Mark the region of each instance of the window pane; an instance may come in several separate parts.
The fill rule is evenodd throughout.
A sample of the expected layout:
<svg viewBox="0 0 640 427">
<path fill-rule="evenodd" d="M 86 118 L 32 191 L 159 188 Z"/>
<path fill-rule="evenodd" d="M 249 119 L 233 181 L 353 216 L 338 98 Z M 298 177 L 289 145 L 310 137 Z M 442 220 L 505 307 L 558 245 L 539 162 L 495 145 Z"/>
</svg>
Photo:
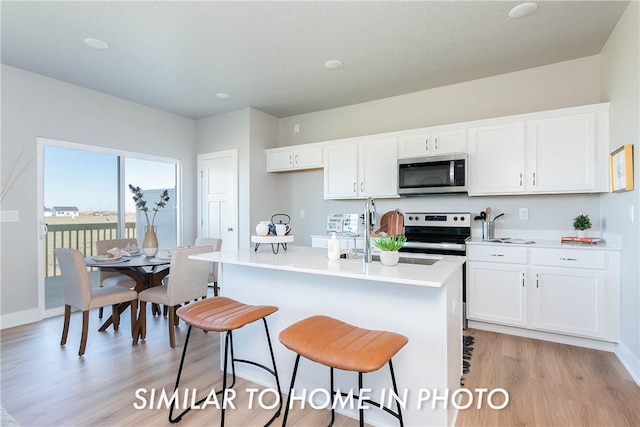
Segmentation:
<svg viewBox="0 0 640 427">
<path fill-rule="evenodd" d="M 118 157 L 113 155 L 65 148 L 54 146 L 45 146 L 43 159 L 44 197 L 44 220 L 48 228 L 45 240 L 45 310 L 63 306 L 62 284 L 54 255 L 55 248 L 65 247 L 80 250 L 86 256 L 95 255 L 95 240 L 116 238 L 118 230 Z M 90 274 L 93 287 L 97 286 L 97 275 L 94 270 Z"/>
<path fill-rule="evenodd" d="M 125 188 L 127 192 L 125 199 L 126 222 L 134 221 L 136 225 L 136 237 L 140 246 L 142 246 L 147 218 L 149 223 L 153 223 L 157 228 L 157 233 L 159 249 L 173 249 L 177 244 L 177 220 L 176 197 L 176 164 L 130 158 L 125 158 Z M 129 185 L 140 187 L 148 209 L 147 216 L 137 209 L 133 200 L 133 195 L 129 189 Z M 156 203 L 160 201 L 160 196 L 164 189 L 168 190 L 169 200 L 165 207 L 155 212 Z"/>
</svg>

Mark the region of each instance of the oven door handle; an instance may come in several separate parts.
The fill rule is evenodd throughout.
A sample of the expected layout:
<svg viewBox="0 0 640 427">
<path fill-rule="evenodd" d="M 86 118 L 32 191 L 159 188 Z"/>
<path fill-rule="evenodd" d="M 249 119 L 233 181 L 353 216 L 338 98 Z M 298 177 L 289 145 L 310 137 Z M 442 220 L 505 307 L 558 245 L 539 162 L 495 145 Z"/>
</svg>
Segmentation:
<svg viewBox="0 0 640 427">
<path fill-rule="evenodd" d="M 414 242 L 407 242 L 402 246 L 409 248 L 432 249 L 446 249 L 464 251 L 466 248 L 465 244 L 445 243 L 436 243 Z"/>
</svg>

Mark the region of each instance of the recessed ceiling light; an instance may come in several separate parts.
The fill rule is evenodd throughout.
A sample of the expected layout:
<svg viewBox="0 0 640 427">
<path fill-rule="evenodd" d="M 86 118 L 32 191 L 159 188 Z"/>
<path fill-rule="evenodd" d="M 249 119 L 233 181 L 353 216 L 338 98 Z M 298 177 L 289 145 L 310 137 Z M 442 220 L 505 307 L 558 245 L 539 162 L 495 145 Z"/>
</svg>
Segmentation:
<svg viewBox="0 0 640 427">
<path fill-rule="evenodd" d="M 513 19 L 518 19 L 526 17 L 530 15 L 537 9 L 538 5 L 533 2 L 525 2 L 511 9 L 509 13 L 509 17 Z"/>
<path fill-rule="evenodd" d="M 226 93 L 218 93 L 217 92 L 216 97 L 222 100 L 227 100 L 231 98 L 231 95 L 230 95 Z"/>
<path fill-rule="evenodd" d="M 84 38 L 84 43 L 88 46 L 94 49 L 100 50 L 104 50 L 109 48 L 109 45 L 105 42 L 101 40 L 94 38 Z"/>
<path fill-rule="evenodd" d="M 325 67 L 328 69 L 333 70 L 341 69 L 343 66 L 343 62 L 338 60 L 330 60 L 325 63 Z"/>
</svg>

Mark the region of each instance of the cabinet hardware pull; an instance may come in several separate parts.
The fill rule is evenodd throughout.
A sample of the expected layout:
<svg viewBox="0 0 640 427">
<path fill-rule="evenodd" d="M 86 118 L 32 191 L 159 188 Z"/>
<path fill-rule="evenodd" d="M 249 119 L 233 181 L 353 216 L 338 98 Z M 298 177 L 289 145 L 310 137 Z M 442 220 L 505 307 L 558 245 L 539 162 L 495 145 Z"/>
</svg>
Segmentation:
<svg viewBox="0 0 640 427">
<path fill-rule="evenodd" d="M 536 288 L 539 288 L 539 274 L 536 274 Z"/>
<path fill-rule="evenodd" d="M 525 287 L 525 278 L 524 273 L 521 273 L 522 283 L 522 287 Z"/>
<path fill-rule="evenodd" d="M 522 187 L 523 185 L 523 175 L 521 172 L 519 175 L 519 186 Z"/>
<path fill-rule="evenodd" d="M 426 151 L 429 151 L 429 138 L 426 138 L 425 141 L 425 147 Z"/>
<path fill-rule="evenodd" d="M 438 138 L 435 138 L 435 150 L 438 150 Z"/>
<path fill-rule="evenodd" d="M 498 257 L 502 257 L 505 255 L 503 254 L 495 254 L 492 253 L 488 255 L 491 256 Z"/>
<path fill-rule="evenodd" d="M 298 155 L 297 152 L 294 156 L 294 163 L 296 163 L 297 165 L 298 161 Z"/>
<path fill-rule="evenodd" d="M 228 227 L 227 230 L 228 231 L 230 232 L 234 230 L 233 229 L 232 227 Z"/>
<path fill-rule="evenodd" d="M 533 186 L 536 186 L 536 174 L 537 173 L 533 172 Z"/>
<path fill-rule="evenodd" d="M 353 182 L 353 184 L 352 189 L 355 194 L 356 192 L 356 182 Z"/>
<path fill-rule="evenodd" d="M 292 156 L 290 153 L 289 157 L 289 161 L 290 165 L 293 165 Z"/>
<path fill-rule="evenodd" d="M 565 261 L 576 261 L 579 259 L 575 258 L 561 257 L 558 259 Z"/>
<path fill-rule="evenodd" d="M 360 184 L 360 191 L 363 192 L 364 192 L 364 184 L 362 181 Z"/>
</svg>

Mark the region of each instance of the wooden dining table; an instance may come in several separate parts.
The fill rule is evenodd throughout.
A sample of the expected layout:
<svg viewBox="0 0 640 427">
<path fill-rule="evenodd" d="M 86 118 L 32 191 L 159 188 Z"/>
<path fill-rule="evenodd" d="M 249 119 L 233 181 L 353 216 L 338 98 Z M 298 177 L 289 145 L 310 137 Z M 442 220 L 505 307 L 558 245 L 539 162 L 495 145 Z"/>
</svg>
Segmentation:
<svg viewBox="0 0 640 427">
<path fill-rule="evenodd" d="M 140 292 L 148 288 L 161 285 L 163 279 L 169 272 L 170 259 L 165 258 L 148 257 L 142 254 L 135 256 L 125 256 L 115 261 L 102 260 L 98 261 L 92 257 L 86 257 L 85 262 L 88 267 L 94 267 L 115 270 L 134 279 L 136 283 L 134 290 Z M 101 332 L 105 330 L 114 322 L 111 315 L 102 325 L 99 329 Z M 129 303 L 119 304 L 118 311 L 121 315 L 130 305 Z M 153 306 L 154 314 L 159 313 L 159 307 Z"/>
</svg>

